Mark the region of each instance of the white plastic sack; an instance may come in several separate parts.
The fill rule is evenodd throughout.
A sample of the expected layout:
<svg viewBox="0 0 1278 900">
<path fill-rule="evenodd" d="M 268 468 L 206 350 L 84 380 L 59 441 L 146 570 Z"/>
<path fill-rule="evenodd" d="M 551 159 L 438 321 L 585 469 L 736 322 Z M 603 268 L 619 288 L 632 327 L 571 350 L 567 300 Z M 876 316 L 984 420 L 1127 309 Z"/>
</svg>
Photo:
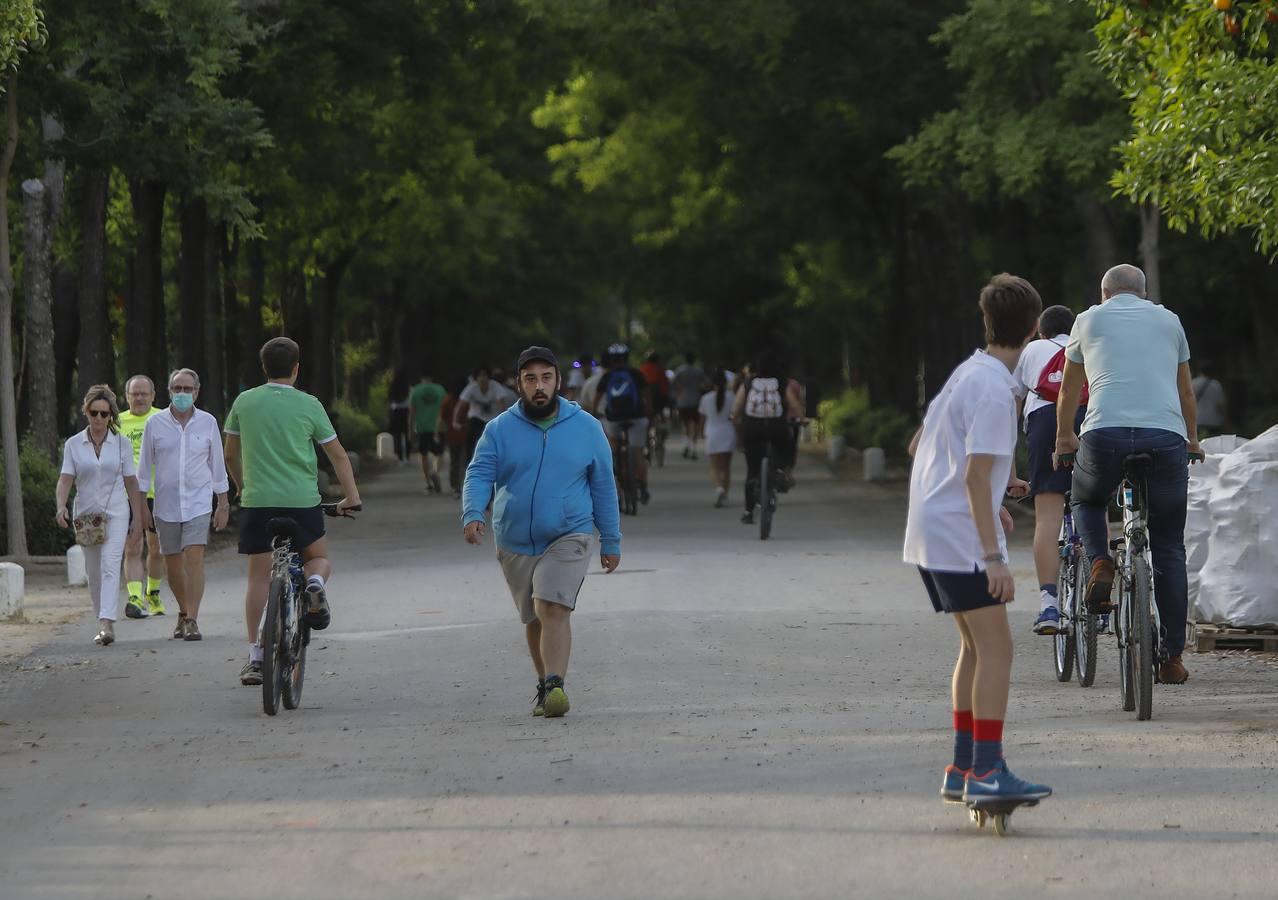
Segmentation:
<svg viewBox="0 0 1278 900">
<path fill-rule="evenodd" d="M 1211 492 L 1216 483 L 1220 466 L 1226 456 L 1248 442 L 1234 434 L 1206 439 L 1201 443 L 1205 456 L 1204 462 L 1191 465 L 1189 469 L 1188 500 L 1185 536 L 1191 620 L 1206 621 L 1196 608 L 1201 571 L 1208 559 L 1208 544 L 1212 521 L 1209 506 Z"/>
<path fill-rule="evenodd" d="M 1208 503 L 1212 523 L 1208 544 L 1208 558 L 1200 576 L 1196 607 L 1201 620 L 1236 627 L 1278 627 L 1278 585 L 1273 574 L 1278 571 L 1278 532 L 1273 525 L 1278 517 L 1278 425 L 1231 453 L 1223 459 Z"/>
</svg>

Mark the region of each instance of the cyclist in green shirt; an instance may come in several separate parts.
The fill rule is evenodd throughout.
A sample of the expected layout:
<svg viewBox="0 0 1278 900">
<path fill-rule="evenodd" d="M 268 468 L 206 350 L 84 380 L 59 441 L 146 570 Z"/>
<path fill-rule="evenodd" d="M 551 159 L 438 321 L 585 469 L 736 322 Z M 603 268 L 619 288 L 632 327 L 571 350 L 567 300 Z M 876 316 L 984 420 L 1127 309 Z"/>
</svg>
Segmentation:
<svg viewBox="0 0 1278 900">
<path fill-rule="evenodd" d="M 412 409 L 423 473 L 427 484 L 427 493 L 442 493 L 438 471 L 443 449 L 443 436 L 440 432 L 440 412 L 446 393 L 443 387 L 435 382 L 431 375 L 422 374 L 420 382 L 411 391 L 409 401 Z"/>
<path fill-rule="evenodd" d="M 159 549 L 158 536 L 154 529 L 147 528 L 145 532 L 145 542 L 141 536 L 126 543 L 124 566 L 129 599 L 125 608 L 125 615 L 136 620 L 150 615 L 163 616 L 165 611 L 160 592 L 165 571 L 163 557 Z M 118 415 L 119 431 L 132 443 L 135 467 L 138 463 L 146 421 L 162 410 L 154 407 L 155 391 L 153 380 L 144 374 L 136 374 L 126 382 L 125 392 L 129 407 Z M 143 597 L 143 552 L 144 542 L 147 551 L 146 570 L 146 602 Z M 145 496 L 148 506 L 153 508 L 154 492 L 153 487 Z"/>
<path fill-rule="evenodd" d="M 248 582 L 246 598 L 246 624 L 249 641 L 249 660 L 240 672 L 242 685 L 261 685 L 262 649 L 258 641 L 258 626 L 268 598 L 272 546 L 271 519 L 279 517 L 293 518 L 299 529 L 293 544 L 302 557 L 306 584 L 307 621 L 314 630 L 326 629 L 332 620 L 324 588 L 332 573 L 327 550 L 314 443 L 318 443 L 328 456 L 345 495 L 338 505 L 340 511 L 362 505 L 351 464 L 319 399 L 294 388 L 299 370 L 300 351 L 296 341 L 280 336 L 264 344 L 259 355 L 267 383 L 238 395 L 223 427 L 226 434 L 225 459 L 228 473 L 241 492 L 240 554 L 248 556 Z"/>
</svg>

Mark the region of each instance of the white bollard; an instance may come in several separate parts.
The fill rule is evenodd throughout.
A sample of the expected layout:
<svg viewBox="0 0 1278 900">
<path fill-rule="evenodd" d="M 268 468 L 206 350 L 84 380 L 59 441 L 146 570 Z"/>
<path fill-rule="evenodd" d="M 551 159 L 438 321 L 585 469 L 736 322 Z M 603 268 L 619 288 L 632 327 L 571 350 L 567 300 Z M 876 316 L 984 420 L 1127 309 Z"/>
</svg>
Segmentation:
<svg viewBox="0 0 1278 900">
<path fill-rule="evenodd" d="M 839 462 L 846 453 L 846 438 L 842 435 L 834 435 L 830 440 L 827 447 L 828 463 L 833 464 Z"/>
<path fill-rule="evenodd" d="M 0 566 L 0 618 L 7 618 L 19 615 L 23 612 L 24 590 L 25 585 L 24 570 L 20 565 L 9 562 L 2 562 Z"/>
<path fill-rule="evenodd" d="M 394 442 L 394 438 L 390 433 L 382 432 L 377 435 L 376 442 L 376 457 L 380 460 L 392 459 L 396 456 Z"/>
<path fill-rule="evenodd" d="M 83 548 L 77 544 L 69 548 L 66 555 L 67 569 L 67 586 L 86 586 L 88 581 Z"/>
<path fill-rule="evenodd" d="M 863 456 L 863 476 L 865 481 L 876 481 L 883 480 L 886 476 L 886 459 L 884 449 L 876 447 L 864 449 Z"/>
</svg>

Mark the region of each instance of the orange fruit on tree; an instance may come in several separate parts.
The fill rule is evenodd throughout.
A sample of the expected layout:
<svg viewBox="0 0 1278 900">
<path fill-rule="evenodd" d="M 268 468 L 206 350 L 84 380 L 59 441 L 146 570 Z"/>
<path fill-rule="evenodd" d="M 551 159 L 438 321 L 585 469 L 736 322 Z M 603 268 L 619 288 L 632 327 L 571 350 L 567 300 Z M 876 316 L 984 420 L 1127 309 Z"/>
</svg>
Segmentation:
<svg viewBox="0 0 1278 900">
<path fill-rule="evenodd" d="M 1214 0 L 1214 7 L 1218 10 L 1224 11 L 1229 10 L 1232 6 L 1232 0 Z"/>
</svg>

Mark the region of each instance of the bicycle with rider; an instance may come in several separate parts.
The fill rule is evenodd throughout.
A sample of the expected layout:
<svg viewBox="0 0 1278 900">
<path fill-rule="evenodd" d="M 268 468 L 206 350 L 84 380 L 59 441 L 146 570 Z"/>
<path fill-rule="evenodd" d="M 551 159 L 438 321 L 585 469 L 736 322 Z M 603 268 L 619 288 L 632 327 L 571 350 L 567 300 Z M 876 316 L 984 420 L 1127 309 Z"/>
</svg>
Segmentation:
<svg viewBox="0 0 1278 900">
<path fill-rule="evenodd" d="M 1102 302 L 1079 315 L 1070 334 L 1057 409 L 1056 455 L 1076 453 L 1072 483 L 1074 517 L 1091 567 L 1085 598 L 1091 612 L 1111 612 L 1115 568 L 1108 541 L 1107 521 L 1109 501 L 1123 478 L 1123 461 L 1133 454 L 1148 454 L 1153 460 L 1148 472 L 1148 522 L 1154 573 L 1154 591 L 1168 656 L 1158 672 L 1161 683 L 1182 684 L 1189 676 L 1182 662 L 1188 601 L 1185 537 L 1189 455 L 1202 453 L 1196 438 L 1196 401 L 1191 382 L 1189 344 L 1178 316 L 1147 297 L 1145 273 L 1131 264 L 1110 268 L 1101 281 Z M 1079 438 L 1073 431 L 1084 379 L 1091 395 Z"/>
<path fill-rule="evenodd" d="M 619 445 L 622 430 L 625 429 L 630 450 L 630 464 L 638 487 L 640 501 L 645 504 L 650 500 L 647 463 L 642 454 L 647 438 L 649 420 L 652 414 L 652 396 L 643 373 L 629 365 L 629 349 L 625 344 L 617 343 L 609 346 L 604 359 L 605 373 L 599 383 L 591 412 L 598 417 L 602 408 L 604 429 L 615 454 Z"/>
</svg>

